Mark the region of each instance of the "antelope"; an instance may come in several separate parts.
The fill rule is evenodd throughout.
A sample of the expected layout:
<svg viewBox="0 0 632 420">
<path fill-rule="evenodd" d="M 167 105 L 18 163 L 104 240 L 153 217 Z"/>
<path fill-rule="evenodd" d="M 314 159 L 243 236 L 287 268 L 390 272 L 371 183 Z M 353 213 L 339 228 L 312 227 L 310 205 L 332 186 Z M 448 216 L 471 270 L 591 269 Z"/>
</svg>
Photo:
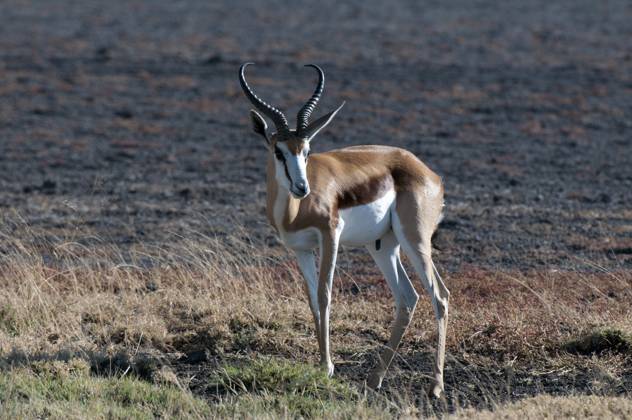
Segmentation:
<svg viewBox="0 0 632 420">
<path fill-rule="evenodd" d="M 378 390 L 413 315 L 419 297 L 400 260 L 400 246 L 408 257 L 431 298 L 438 327 L 438 340 L 434 365 L 434 384 L 429 393 L 439 398 L 444 390 L 443 378 L 449 293 L 431 258 L 431 238 L 442 217 L 443 189 L 441 178 L 410 152 L 400 148 L 377 145 L 353 146 L 310 155 L 311 143 L 315 136 L 328 125 L 345 104 L 310 123 L 310 117 L 321 97 L 324 87 L 324 71 L 314 64 L 306 64 L 318 72 L 318 81 L 312 96 L 298 112 L 296 129 L 290 129 L 284 114 L 255 95 L 245 78 L 245 70 L 251 63 L 245 63 L 239 69 L 239 81 L 245 95 L 255 108 L 249 111 L 253 130 L 265 139 L 268 151 L 267 164 L 267 217 L 285 246 L 294 252 L 306 285 L 307 296 L 313 317 L 320 354 L 320 364 L 326 369 L 329 376 L 333 375 L 334 367 L 330 354 L 330 340 L 329 323 L 332 286 L 339 244 L 366 247 L 385 278 L 395 300 L 395 317 L 388 343 L 380 355 L 377 365 L 368 375 L 367 386 Z M 261 113 L 274 123 L 276 131 L 272 133 Z M 319 267 L 317 271 L 315 251 L 319 248 Z"/>
</svg>

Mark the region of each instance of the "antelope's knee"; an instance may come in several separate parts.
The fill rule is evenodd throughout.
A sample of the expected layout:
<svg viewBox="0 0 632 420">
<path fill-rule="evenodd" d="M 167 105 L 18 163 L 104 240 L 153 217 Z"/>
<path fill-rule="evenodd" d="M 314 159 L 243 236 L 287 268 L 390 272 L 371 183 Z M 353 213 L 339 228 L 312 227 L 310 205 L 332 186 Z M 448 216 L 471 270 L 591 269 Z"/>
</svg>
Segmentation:
<svg viewBox="0 0 632 420">
<path fill-rule="evenodd" d="M 448 310 L 448 299 L 447 297 L 443 297 L 435 296 L 435 307 L 437 315 L 437 317 L 441 319 L 444 318 Z"/>
<path fill-rule="evenodd" d="M 411 317 L 414 311 L 419 300 L 419 296 L 416 292 L 415 294 L 408 297 L 407 298 L 404 303 L 402 309 L 407 315 L 409 317 Z"/>
</svg>

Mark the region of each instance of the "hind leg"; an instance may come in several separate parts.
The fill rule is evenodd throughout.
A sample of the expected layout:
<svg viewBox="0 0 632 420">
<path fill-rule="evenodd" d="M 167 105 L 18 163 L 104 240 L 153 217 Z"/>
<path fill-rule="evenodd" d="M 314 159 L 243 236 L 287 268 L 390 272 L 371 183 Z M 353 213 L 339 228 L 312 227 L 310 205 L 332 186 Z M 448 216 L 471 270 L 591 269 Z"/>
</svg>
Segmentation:
<svg viewBox="0 0 632 420">
<path fill-rule="evenodd" d="M 385 277 L 394 297 L 396 308 L 395 319 L 392 326 L 390 338 L 386 347 L 380 355 L 378 364 L 368 377 L 367 385 L 374 389 L 378 389 L 399 345 L 412 317 L 418 300 L 418 296 L 410 280 L 402 267 L 399 255 L 399 244 L 393 232 L 391 231 L 380 239 L 380 246 L 378 250 L 374 243 L 366 247 Z"/>
<path fill-rule="evenodd" d="M 431 391 L 433 396 L 440 397 L 444 390 L 443 374 L 448 314 L 449 291 L 438 274 L 431 257 L 431 237 L 440 216 L 441 207 L 424 196 L 411 192 L 398 195 L 397 207 L 393 220 L 393 230 L 403 250 L 409 258 L 431 299 L 438 327 L 438 338 L 434 368 L 435 383 Z M 424 197 L 424 206 L 420 205 Z"/>
</svg>

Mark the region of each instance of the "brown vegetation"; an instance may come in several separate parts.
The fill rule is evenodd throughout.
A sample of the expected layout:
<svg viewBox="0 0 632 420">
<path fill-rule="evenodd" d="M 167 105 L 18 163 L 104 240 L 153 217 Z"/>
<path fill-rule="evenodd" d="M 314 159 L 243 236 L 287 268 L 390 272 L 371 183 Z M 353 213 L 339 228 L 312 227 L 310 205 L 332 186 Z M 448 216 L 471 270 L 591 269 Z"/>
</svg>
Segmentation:
<svg viewBox="0 0 632 420">
<path fill-rule="evenodd" d="M 12 240 L 5 232 L 0 274 L 0 365 L 6 371 L 41 361 L 83 359 L 96 375 L 132 375 L 162 384 L 164 380 L 185 387 L 214 404 L 225 404 L 227 396 L 260 395 L 260 388 L 217 388 L 212 379 L 229 367 L 248 369 L 253 360 L 278 361 L 284 366 L 306 366 L 317 362 L 317 347 L 301 279 L 294 263 L 268 253 L 264 245 L 239 239 L 240 234 L 219 240 L 191 232 L 188 238 L 174 238 L 174 244 L 156 248 L 137 247 L 124 256 L 115 248 L 82 245 L 72 241 Z M 628 272 L 535 271 L 528 273 L 497 272 L 470 267 L 444 276 L 452 292 L 446 375 L 447 406 L 440 406 L 425 399 L 436 327 L 428 299 L 423 298 L 381 394 L 371 394 L 375 404 L 393 404 L 400 413 L 422 409 L 426 413 L 467 406 L 495 408 L 501 402 L 546 393 L 557 395 L 591 394 L 604 395 L 628 395 L 632 381 L 632 355 L 630 351 L 632 278 Z M 376 269 L 361 277 L 342 272 L 336 280 L 331 332 L 338 380 L 363 393 L 366 370 L 376 361 L 376 348 L 386 342 L 393 306 Z"/>
</svg>

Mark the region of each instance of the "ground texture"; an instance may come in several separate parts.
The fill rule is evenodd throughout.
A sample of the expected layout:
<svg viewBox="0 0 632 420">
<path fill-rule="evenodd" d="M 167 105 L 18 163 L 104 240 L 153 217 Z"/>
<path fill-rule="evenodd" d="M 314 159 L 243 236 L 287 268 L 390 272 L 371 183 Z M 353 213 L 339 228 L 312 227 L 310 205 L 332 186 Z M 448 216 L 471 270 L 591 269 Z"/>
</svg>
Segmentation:
<svg viewBox="0 0 632 420">
<path fill-rule="evenodd" d="M 86 225 L 98 235 L 123 246 L 139 241 L 161 241 L 190 228 L 214 234 L 230 232 L 235 221 L 279 247 L 264 219 L 264 146 L 249 130 L 247 101 L 243 98 L 236 77 L 238 65 L 248 59 L 259 63 L 249 73 L 252 83 L 264 98 L 293 115 L 313 89 L 314 75 L 301 65 L 314 62 L 326 69 L 327 83 L 321 114 L 346 99 L 347 105 L 335 122 L 314 144 L 315 151 L 356 144 L 387 144 L 409 148 L 444 177 L 447 195 L 446 222 L 442 228 L 439 261 L 452 271 L 467 263 L 508 269 L 575 264 L 574 255 L 614 267 L 632 265 L 631 199 L 632 49 L 631 5 L 627 2 L 499 2 L 357 2 L 292 5 L 275 2 L 136 2 L 107 3 L 58 1 L 48 4 L 8 1 L 0 4 L 0 180 L 2 212 L 16 209 L 35 228 L 49 234 Z"/>
<path fill-rule="evenodd" d="M 37 376 L 38 370 L 23 360 L 81 359 L 94 371 L 118 354 L 111 372 L 133 371 L 136 376 L 162 384 L 167 367 L 180 387 L 190 389 L 212 409 L 200 409 L 197 400 L 168 405 L 187 415 L 237 415 L 275 406 L 280 414 L 326 415 L 303 401 L 273 400 L 292 391 L 249 384 L 240 374 L 256 371 L 259 358 L 272 357 L 281 372 L 289 361 L 309 365 L 317 359 L 311 324 L 296 269 L 265 220 L 265 147 L 249 128 L 248 105 L 236 81 L 239 64 L 255 60 L 248 74 L 252 85 L 263 98 L 293 115 L 313 90 L 314 74 L 301 65 L 316 62 L 327 72 L 325 95 L 314 115 L 325 113 L 344 100 L 348 104 L 313 144 L 313 152 L 359 144 L 387 144 L 410 149 L 444 178 L 447 215 L 434 241 L 435 259 L 452 293 L 450 356 L 446 373 L 448 399 L 445 406 L 422 399 L 435 334 L 429 304 L 423 302 L 383 393 L 367 401 L 355 394 L 374 358 L 374 346 L 385 342 L 391 311 L 387 290 L 363 250 L 342 249 L 334 306 L 333 343 L 342 385 L 323 380 L 323 390 L 354 402 L 339 409 L 339 415 L 426 414 L 466 407 L 495 408 L 497 403 L 541 394 L 630 396 L 632 315 L 629 310 L 632 264 L 632 7 L 628 1 L 589 1 L 325 2 L 61 1 L 45 2 L 11 0 L 0 3 L 0 276 L 4 289 L 0 297 L 0 364 L 4 375 L 16 375 L 15 365 Z M 148 374 L 133 360 L 141 353 L 154 361 Z M 558 403 L 545 397 L 517 410 Z M 316 402 L 325 397 L 299 387 Z"/>
</svg>

